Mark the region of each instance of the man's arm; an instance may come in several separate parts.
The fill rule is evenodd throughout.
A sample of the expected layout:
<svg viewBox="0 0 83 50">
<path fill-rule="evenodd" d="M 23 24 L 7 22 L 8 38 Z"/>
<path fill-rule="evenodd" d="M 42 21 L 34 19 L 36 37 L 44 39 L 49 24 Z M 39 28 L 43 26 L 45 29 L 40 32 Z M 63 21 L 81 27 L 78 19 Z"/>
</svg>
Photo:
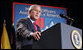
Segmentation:
<svg viewBox="0 0 83 50">
<path fill-rule="evenodd" d="M 41 33 L 39 32 L 32 32 L 28 30 L 27 25 L 25 25 L 25 22 L 21 21 L 20 21 L 17 23 L 16 34 L 20 35 L 25 38 L 27 39 L 31 39 L 32 37 L 36 40 L 39 40 L 41 35 Z"/>
<path fill-rule="evenodd" d="M 30 33 L 32 32 L 27 29 L 27 25 L 25 25 L 25 22 L 24 24 L 23 19 L 22 19 L 18 21 L 17 24 L 16 30 L 16 34 L 21 36 L 27 39 L 30 39 L 31 38 Z"/>
</svg>

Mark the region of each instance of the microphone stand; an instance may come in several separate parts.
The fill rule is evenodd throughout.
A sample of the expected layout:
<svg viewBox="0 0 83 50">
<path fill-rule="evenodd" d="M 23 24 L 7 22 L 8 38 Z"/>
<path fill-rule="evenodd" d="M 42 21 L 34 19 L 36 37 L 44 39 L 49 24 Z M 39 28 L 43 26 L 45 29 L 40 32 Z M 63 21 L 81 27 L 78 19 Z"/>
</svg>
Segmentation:
<svg viewBox="0 0 83 50">
<path fill-rule="evenodd" d="M 68 25 L 72 25 L 74 21 L 74 19 L 70 18 L 69 19 L 68 15 L 66 19 L 70 21 L 70 24 Z"/>
<path fill-rule="evenodd" d="M 69 22 L 70 20 L 70 24 L 68 25 L 72 25 L 74 21 L 75 20 L 67 16 L 64 16 L 61 12 L 60 16 L 67 19 Z"/>
<path fill-rule="evenodd" d="M 74 21 L 75 20 L 71 20 L 70 25 L 72 25 Z"/>
</svg>

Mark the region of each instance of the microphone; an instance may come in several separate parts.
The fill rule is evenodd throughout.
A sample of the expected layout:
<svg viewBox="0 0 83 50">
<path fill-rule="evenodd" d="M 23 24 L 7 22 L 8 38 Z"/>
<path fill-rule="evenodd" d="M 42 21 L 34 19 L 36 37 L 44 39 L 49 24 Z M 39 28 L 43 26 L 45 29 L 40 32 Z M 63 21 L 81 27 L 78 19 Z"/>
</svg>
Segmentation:
<svg viewBox="0 0 83 50">
<path fill-rule="evenodd" d="M 69 20 L 75 20 L 67 16 L 65 16 L 62 14 L 60 14 L 60 16 Z"/>
</svg>

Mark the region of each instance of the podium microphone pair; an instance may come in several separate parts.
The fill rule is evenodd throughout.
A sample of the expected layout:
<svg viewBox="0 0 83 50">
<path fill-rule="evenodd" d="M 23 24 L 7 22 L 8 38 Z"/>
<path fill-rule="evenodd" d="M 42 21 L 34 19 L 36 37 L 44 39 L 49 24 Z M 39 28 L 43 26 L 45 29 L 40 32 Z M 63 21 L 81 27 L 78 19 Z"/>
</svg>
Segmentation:
<svg viewBox="0 0 83 50">
<path fill-rule="evenodd" d="M 67 16 L 65 16 L 62 14 L 60 14 L 60 17 L 66 18 L 66 19 L 74 21 L 72 20 L 75 20 Z"/>
</svg>

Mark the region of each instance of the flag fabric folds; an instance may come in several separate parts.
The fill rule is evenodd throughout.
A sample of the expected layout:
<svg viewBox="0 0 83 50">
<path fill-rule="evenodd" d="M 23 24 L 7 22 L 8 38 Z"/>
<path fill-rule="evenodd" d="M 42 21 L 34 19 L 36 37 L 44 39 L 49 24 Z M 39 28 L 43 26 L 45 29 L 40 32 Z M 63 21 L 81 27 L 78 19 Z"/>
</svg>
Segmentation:
<svg viewBox="0 0 83 50">
<path fill-rule="evenodd" d="M 4 20 L 3 28 L 3 32 L 1 38 L 1 49 L 11 49 L 11 45 L 10 44 L 9 39 L 6 28 L 6 24 Z"/>
</svg>

